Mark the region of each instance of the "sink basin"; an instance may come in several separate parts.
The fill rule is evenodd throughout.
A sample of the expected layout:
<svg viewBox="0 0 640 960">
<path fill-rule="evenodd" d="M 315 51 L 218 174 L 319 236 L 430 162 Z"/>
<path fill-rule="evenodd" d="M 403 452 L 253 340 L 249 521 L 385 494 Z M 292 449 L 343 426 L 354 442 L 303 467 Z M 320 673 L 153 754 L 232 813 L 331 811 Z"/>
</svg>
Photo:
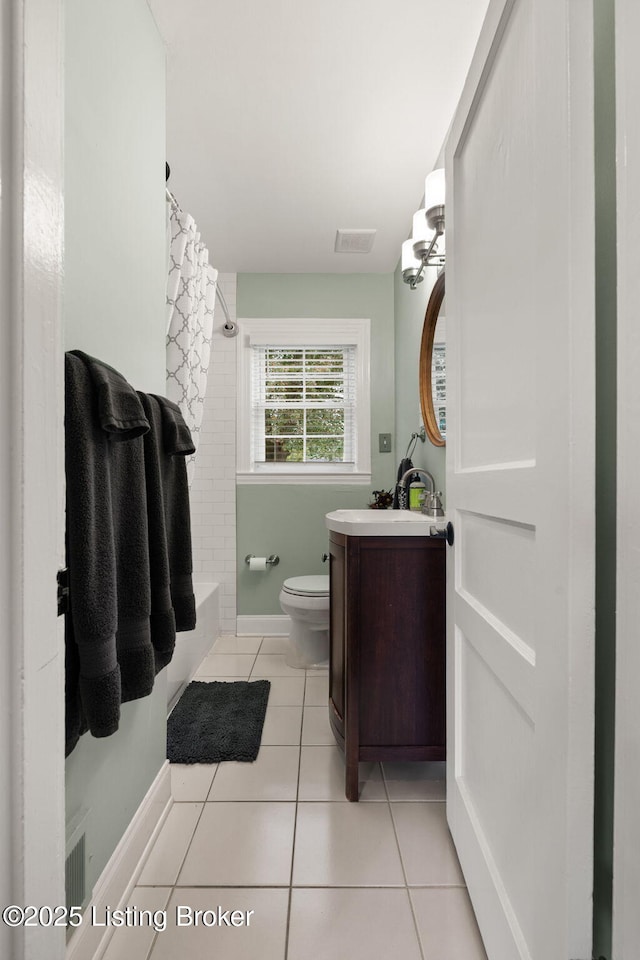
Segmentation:
<svg viewBox="0 0 640 960">
<path fill-rule="evenodd" d="M 341 509 L 326 513 L 325 523 L 329 530 L 351 536 L 430 536 L 432 526 L 439 530 L 444 530 L 446 526 L 446 518 L 431 518 L 419 512 L 404 510 Z"/>
</svg>

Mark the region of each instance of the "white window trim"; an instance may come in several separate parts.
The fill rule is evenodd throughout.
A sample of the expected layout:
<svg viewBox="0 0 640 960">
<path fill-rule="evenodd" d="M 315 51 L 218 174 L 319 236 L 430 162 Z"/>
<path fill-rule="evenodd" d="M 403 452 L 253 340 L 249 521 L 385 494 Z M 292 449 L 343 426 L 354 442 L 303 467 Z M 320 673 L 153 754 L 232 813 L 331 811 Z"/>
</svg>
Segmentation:
<svg viewBox="0 0 640 960">
<path fill-rule="evenodd" d="M 371 462 L 370 367 L 370 319 L 288 318 L 238 318 L 240 331 L 237 355 L 237 466 L 236 479 L 238 484 L 371 484 Z M 302 470 L 291 464 L 281 464 L 280 468 L 270 465 L 268 469 L 259 469 L 251 460 L 251 346 L 264 344 L 279 345 L 356 345 L 356 361 L 357 407 L 356 414 L 357 452 L 355 468 L 341 470 L 338 465 L 320 465 Z"/>
</svg>

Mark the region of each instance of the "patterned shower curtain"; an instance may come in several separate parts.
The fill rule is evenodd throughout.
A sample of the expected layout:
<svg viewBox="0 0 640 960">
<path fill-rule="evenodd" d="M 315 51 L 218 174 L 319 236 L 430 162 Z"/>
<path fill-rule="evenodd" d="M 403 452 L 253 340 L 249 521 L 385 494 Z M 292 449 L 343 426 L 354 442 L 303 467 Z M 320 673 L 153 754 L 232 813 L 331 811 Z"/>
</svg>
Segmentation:
<svg viewBox="0 0 640 960">
<path fill-rule="evenodd" d="M 179 406 L 190 429 L 197 450 L 203 413 L 211 346 L 217 272 L 209 263 L 207 247 L 201 242 L 200 234 L 192 217 L 182 211 L 176 202 L 172 199 L 169 223 L 169 265 L 167 287 L 167 396 Z M 195 467 L 195 455 L 186 462 L 190 485 Z"/>
</svg>

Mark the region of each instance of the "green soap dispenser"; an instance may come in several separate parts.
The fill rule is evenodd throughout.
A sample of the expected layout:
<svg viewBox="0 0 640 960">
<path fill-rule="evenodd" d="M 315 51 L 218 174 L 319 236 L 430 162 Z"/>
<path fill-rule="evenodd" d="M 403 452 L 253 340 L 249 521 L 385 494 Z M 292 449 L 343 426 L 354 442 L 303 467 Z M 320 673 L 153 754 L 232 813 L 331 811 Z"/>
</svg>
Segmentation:
<svg viewBox="0 0 640 960">
<path fill-rule="evenodd" d="M 416 480 L 409 485 L 409 509 L 415 511 L 421 511 L 424 501 L 426 489 L 425 485 L 421 480 Z"/>
</svg>

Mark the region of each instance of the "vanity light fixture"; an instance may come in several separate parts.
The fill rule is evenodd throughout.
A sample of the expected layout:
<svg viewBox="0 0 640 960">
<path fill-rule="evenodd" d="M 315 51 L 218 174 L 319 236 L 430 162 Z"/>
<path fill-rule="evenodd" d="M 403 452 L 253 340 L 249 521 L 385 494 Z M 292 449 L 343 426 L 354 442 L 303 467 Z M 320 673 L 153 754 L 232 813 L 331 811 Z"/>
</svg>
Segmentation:
<svg viewBox="0 0 640 960">
<path fill-rule="evenodd" d="M 428 175 L 425 182 L 425 207 L 414 213 L 412 238 L 402 244 L 402 260 L 401 264 L 403 279 L 413 290 L 422 281 L 424 268 L 429 265 L 443 266 L 445 261 L 444 243 L 437 243 L 444 234 L 445 226 L 445 192 L 444 169 L 439 168 Z"/>
</svg>

